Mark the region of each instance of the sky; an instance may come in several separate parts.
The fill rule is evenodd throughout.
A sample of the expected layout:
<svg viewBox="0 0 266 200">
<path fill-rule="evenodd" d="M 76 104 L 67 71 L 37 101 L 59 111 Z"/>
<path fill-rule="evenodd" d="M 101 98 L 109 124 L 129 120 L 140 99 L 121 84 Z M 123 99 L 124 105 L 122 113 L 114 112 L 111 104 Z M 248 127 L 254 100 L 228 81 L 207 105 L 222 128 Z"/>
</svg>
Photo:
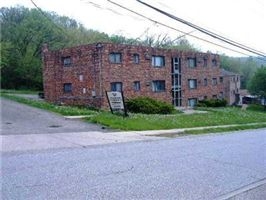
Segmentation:
<svg viewBox="0 0 266 200">
<path fill-rule="evenodd" d="M 153 10 L 134 0 L 110 0 L 161 23 L 165 24 L 174 28 L 174 30 L 162 26 L 158 23 L 152 22 L 113 4 L 107 0 L 33 0 L 38 7 L 45 11 L 53 11 L 60 15 L 67 16 L 76 20 L 87 28 L 104 32 L 110 35 L 115 34 L 121 35 L 130 38 L 138 38 L 142 39 L 146 36 L 158 36 L 168 35 L 173 40 L 180 36 L 184 36 L 184 33 L 191 33 L 184 37 L 197 48 L 204 52 L 209 51 L 220 54 L 225 54 L 231 56 L 248 56 L 253 54 L 229 45 L 206 35 L 188 26 L 167 17 Z M 266 55 L 266 1 L 262 0 L 190 0 L 141 0 L 185 20 L 237 42 L 262 52 Z M 35 8 L 31 0 L 0 0 L 0 7 L 7 7 L 19 5 L 30 8 Z M 208 43 L 211 42 L 244 53 L 242 54 Z M 204 41 L 191 36 L 192 35 L 210 42 Z"/>
</svg>

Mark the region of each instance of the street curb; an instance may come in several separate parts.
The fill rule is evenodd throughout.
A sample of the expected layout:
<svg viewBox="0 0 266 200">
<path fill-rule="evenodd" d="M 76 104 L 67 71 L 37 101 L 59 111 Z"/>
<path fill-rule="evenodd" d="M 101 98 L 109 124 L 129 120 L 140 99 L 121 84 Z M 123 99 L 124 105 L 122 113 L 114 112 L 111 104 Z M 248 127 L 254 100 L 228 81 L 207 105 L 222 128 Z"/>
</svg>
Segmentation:
<svg viewBox="0 0 266 200">
<path fill-rule="evenodd" d="M 215 200 L 227 200 L 236 198 L 237 196 L 242 194 L 245 193 L 249 192 L 256 189 L 257 188 L 266 184 L 266 180 L 265 178 L 263 179 L 258 181 L 245 186 L 233 191 L 218 197 L 219 198 L 215 198 Z"/>
<path fill-rule="evenodd" d="M 138 131 L 127 131 L 130 132 L 134 132 L 134 133 L 146 136 L 153 136 L 167 134 L 174 134 L 183 133 L 184 131 L 191 130 L 199 130 L 210 129 L 221 128 L 234 127 L 244 125 L 246 126 L 251 125 L 255 125 L 266 124 L 266 122 L 262 122 L 264 123 L 257 123 L 239 124 L 224 125 L 212 126 L 200 127 L 186 128 L 176 129 L 160 130 L 156 130 Z"/>
</svg>

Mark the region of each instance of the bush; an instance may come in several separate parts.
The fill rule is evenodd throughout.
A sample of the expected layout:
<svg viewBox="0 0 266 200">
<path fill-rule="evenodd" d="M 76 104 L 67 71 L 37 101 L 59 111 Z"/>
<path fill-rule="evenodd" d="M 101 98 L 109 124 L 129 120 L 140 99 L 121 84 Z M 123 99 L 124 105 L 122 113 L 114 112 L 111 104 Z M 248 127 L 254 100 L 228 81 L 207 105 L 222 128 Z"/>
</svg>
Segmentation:
<svg viewBox="0 0 266 200">
<path fill-rule="evenodd" d="M 255 104 L 250 104 L 249 106 L 248 104 L 247 110 L 259 111 L 264 112 L 266 111 L 265 107 L 263 105 Z"/>
<path fill-rule="evenodd" d="M 198 102 L 197 106 L 200 107 L 225 107 L 227 105 L 227 101 L 224 99 L 211 99 L 209 100 L 202 100 Z"/>
<path fill-rule="evenodd" d="M 138 97 L 136 98 L 127 100 L 126 103 L 127 108 L 129 112 L 137 113 L 150 114 L 168 114 L 173 113 L 175 109 L 174 108 L 173 106 L 167 103 L 161 101 L 155 100 L 151 98 L 147 97 Z"/>
</svg>

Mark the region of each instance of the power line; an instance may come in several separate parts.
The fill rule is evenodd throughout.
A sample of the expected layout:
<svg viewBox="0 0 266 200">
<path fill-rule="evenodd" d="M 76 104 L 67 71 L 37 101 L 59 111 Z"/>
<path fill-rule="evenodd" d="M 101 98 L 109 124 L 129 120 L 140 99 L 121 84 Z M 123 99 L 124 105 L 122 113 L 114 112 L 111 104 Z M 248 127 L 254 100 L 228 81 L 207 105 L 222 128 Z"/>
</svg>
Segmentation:
<svg viewBox="0 0 266 200">
<path fill-rule="evenodd" d="M 244 50 L 258 55 L 266 58 L 266 53 L 262 52 L 244 45 L 230 39 L 224 37 L 208 30 L 185 20 L 175 16 L 167 12 L 153 6 L 140 0 L 138 0 L 136 1 L 148 7 L 153 9 L 162 14 L 165 15 L 170 18 L 182 23 L 195 29 L 214 38 L 222 41 L 226 43 Z"/>
<path fill-rule="evenodd" d="M 109 2 L 115 5 L 128 11 L 144 18 L 148 20 L 158 24 L 165 27 L 189 36 L 213 45 L 218 46 L 225 49 L 241 54 L 246 56 L 250 56 L 250 55 L 233 49 L 210 41 L 199 37 L 191 34 L 189 33 L 191 32 L 187 33 L 185 32 L 176 28 L 170 26 L 155 20 L 137 12 L 125 7 L 124 6 L 110 0 L 106 0 Z M 259 58 L 257 58 L 263 60 L 265 59 Z"/>
<path fill-rule="evenodd" d="M 30 0 L 34 6 L 38 9 L 41 14 L 51 22 L 52 22 L 53 25 L 57 28 L 63 33 L 65 34 L 65 31 L 60 27 L 56 24 L 55 24 L 53 20 L 50 19 L 50 17 L 48 17 L 46 13 L 32 0 Z"/>
</svg>

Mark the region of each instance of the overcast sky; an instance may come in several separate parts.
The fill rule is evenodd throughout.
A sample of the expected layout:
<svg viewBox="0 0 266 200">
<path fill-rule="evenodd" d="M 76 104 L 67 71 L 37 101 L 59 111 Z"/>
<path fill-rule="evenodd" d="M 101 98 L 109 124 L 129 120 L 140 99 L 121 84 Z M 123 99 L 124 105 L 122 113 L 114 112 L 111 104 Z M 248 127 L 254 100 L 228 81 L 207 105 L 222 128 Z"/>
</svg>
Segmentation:
<svg viewBox="0 0 266 200">
<path fill-rule="evenodd" d="M 230 39 L 238 42 L 247 46 L 266 53 L 266 1 L 262 0 L 165 0 L 142 0 L 174 15 L 219 34 Z M 138 38 L 142 38 L 147 35 L 151 36 L 160 34 L 162 35 L 167 34 L 173 39 L 179 36 L 183 35 L 183 33 L 166 28 L 158 24 L 154 23 L 112 4 L 106 0 L 33 0 L 41 9 L 48 11 L 53 11 L 60 15 L 64 15 L 72 18 L 83 24 L 87 28 L 96 30 L 110 34 L 118 34 L 127 37 Z M 136 0 L 111 0 L 148 17 L 184 32 L 189 32 L 193 35 L 207 40 L 242 52 L 249 55 L 254 55 L 220 42 L 201 33 L 187 26 L 166 17 L 137 2 Z M 223 53 L 234 56 L 245 56 L 202 41 L 189 36 L 185 37 L 196 47 L 204 51 L 210 50 L 214 53 Z M 0 7 L 21 5 L 31 8 L 35 8 L 30 0 L 0 0 Z"/>
</svg>

